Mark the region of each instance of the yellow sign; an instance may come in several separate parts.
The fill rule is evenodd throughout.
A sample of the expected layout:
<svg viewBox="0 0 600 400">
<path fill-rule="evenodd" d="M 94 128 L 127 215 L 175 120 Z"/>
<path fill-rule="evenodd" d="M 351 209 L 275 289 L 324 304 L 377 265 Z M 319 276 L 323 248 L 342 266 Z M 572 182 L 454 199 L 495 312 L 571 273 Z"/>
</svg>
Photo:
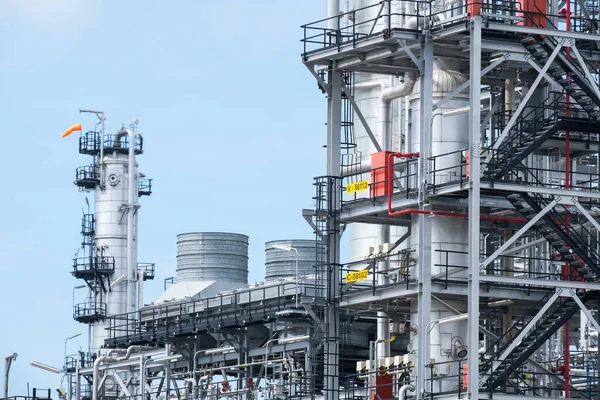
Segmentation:
<svg viewBox="0 0 600 400">
<path fill-rule="evenodd" d="M 368 180 L 364 180 L 359 182 L 351 183 L 346 186 L 346 192 L 349 193 L 359 192 L 360 191 L 367 190 L 369 186 L 369 182 Z"/>
<path fill-rule="evenodd" d="M 346 277 L 346 281 L 347 283 L 354 282 L 367 279 L 369 276 L 368 270 L 362 270 L 358 271 L 352 271 L 347 273 Z"/>
</svg>

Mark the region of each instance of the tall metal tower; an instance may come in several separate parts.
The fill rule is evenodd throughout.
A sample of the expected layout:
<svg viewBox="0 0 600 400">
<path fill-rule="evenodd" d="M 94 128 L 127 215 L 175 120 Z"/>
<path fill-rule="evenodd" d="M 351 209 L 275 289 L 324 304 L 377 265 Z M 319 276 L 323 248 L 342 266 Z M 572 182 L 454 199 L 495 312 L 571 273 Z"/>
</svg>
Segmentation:
<svg viewBox="0 0 600 400">
<path fill-rule="evenodd" d="M 139 288 L 144 280 L 154 278 L 153 264 L 137 264 L 137 212 L 139 208 L 139 197 L 152 194 L 152 180 L 138 173 L 135 157 L 143 153 L 143 138 L 137 131 L 137 121 L 128 128 L 123 128 L 115 134 L 104 134 L 104 113 L 99 111 L 81 110 L 83 112 L 94 114 L 100 119 L 95 130 L 82 133 L 79 139 L 79 152 L 92 157 L 92 162 L 88 165 L 77 168 L 75 182 L 79 189 L 86 192 L 93 191 L 95 198 L 93 212 L 89 208 L 82 218 L 82 246 L 73 262 L 72 276 L 84 280 L 89 290 L 86 300 L 82 303 L 74 304 L 74 320 L 88 324 L 93 332 L 93 338 L 90 344 L 91 352 L 97 353 L 103 346 L 107 335 L 105 319 L 110 316 L 136 311 L 141 301 Z"/>
<path fill-rule="evenodd" d="M 343 2 L 327 0 L 328 18 L 303 26 L 303 62 L 327 96 L 327 179 L 341 179 L 340 199 L 329 210 L 327 232 L 342 232 L 341 227 L 367 223 L 379 229 L 379 236 L 361 229 L 351 237 L 351 254 L 364 256 L 340 264 L 339 236 L 326 241 L 329 285 L 338 301 L 326 304 L 329 337 L 325 337 L 326 371 L 325 395 L 331 400 L 339 397 L 338 367 L 348 356 L 338 351 L 339 312 L 379 311 L 377 318 L 385 323 L 407 322 L 412 326 L 406 360 L 417 399 L 465 393 L 472 399 L 481 397 L 483 392 L 554 397 L 597 393 L 597 384 L 581 385 L 582 375 L 595 376 L 596 355 L 589 351 L 590 337 L 573 333 L 600 329 L 592 316 L 600 272 L 600 224 L 595 220 L 598 198 L 600 112 L 598 2 L 546 1 L 363 1 Z M 343 163 L 345 104 L 352 104 L 360 163 L 348 169 Z M 375 276 L 367 293 L 343 275 L 357 268 Z M 414 252 L 410 265 L 389 263 L 399 245 Z M 379 324 L 375 344 L 389 343 L 389 333 Z M 390 237 L 389 227 L 405 226 L 407 234 Z M 378 346 L 379 355 L 389 355 L 389 347 Z M 372 359 L 376 366 L 389 361 Z M 569 372 L 577 371 L 577 381 Z"/>
</svg>

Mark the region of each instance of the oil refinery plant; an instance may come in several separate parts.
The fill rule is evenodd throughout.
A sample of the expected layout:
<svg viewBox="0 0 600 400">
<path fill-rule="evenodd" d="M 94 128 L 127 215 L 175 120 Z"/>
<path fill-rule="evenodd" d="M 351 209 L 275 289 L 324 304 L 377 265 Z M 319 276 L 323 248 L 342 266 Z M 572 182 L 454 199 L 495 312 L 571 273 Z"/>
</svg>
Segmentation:
<svg viewBox="0 0 600 400">
<path fill-rule="evenodd" d="M 94 193 L 94 202 L 81 221 L 81 248 L 70 271 L 80 289 L 87 289 L 86 302 L 74 305 L 73 319 L 90 327 L 89 348 L 66 357 L 63 371 L 67 377 L 64 391 L 33 394 L 36 399 L 93 400 L 141 399 L 148 400 L 278 399 L 381 400 L 561 398 L 600 399 L 598 345 L 600 293 L 600 159 L 600 7 L 597 0 L 520 0 L 516 1 L 432 0 L 327 0 L 298 31 L 300 58 L 326 105 L 325 169 L 314 181 L 313 209 L 299 210 L 315 240 L 276 240 L 265 243 L 266 269 L 265 281 L 248 283 L 248 235 L 220 232 L 188 232 L 177 235 L 177 271 L 158 299 L 144 304 L 144 285 L 155 278 L 154 264 L 138 262 L 138 212 L 141 198 L 152 194 L 152 180 L 137 170 L 145 145 L 136 123 L 110 132 L 101 111 L 82 110 L 98 124 L 94 130 L 81 130 L 77 149 L 89 162 L 76 170 L 75 185 L 82 191 Z"/>
</svg>

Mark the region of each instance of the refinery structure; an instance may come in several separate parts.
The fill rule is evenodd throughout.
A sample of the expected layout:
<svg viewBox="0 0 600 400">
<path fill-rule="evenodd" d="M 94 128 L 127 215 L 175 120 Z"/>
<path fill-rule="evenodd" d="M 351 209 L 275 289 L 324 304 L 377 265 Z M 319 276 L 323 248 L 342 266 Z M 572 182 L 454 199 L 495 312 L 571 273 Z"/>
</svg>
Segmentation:
<svg viewBox="0 0 600 400">
<path fill-rule="evenodd" d="M 326 168 L 314 181 L 313 209 L 300 210 L 315 240 L 276 240 L 265 243 L 266 271 L 264 282 L 248 283 L 248 235 L 223 232 L 185 232 L 177 236 L 177 271 L 159 298 L 143 301 L 144 283 L 154 278 L 154 264 L 138 262 L 137 221 L 141 197 L 152 194 L 152 181 L 137 170 L 145 142 L 135 123 L 108 133 L 103 112 L 83 110 L 98 121 L 95 130 L 80 133 L 78 151 L 92 160 L 76 170 L 75 184 L 80 190 L 93 192 L 95 200 L 81 220 L 82 245 L 71 270 L 80 290 L 87 290 L 86 302 L 75 304 L 73 318 L 89 327 L 89 348 L 66 357 L 64 368 L 69 388 L 58 394 L 66 400 L 142 399 L 147 400 L 278 399 L 426 399 L 599 398 L 599 360 L 600 194 L 598 190 L 600 139 L 600 8 L 595 0 L 464 1 L 460 0 L 328 0 L 299 31 L 301 59 L 322 93 L 326 109 Z"/>
</svg>

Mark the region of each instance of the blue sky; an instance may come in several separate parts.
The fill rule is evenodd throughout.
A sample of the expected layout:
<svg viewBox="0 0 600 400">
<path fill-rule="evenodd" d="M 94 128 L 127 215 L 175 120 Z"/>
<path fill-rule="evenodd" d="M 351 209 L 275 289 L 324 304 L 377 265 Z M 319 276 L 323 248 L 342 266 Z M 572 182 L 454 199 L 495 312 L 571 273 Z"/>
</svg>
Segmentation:
<svg viewBox="0 0 600 400">
<path fill-rule="evenodd" d="M 146 153 L 138 159 L 141 172 L 154 179 L 154 194 L 142 200 L 139 225 L 140 261 L 157 263 L 157 279 L 145 287 L 146 303 L 160 294 L 164 278 L 175 275 L 176 234 L 188 231 L 230 231 L 250 235 L 250 282 L 264 277 L 264 243 L 269 240 L 314 237 L 301 215 L 301 208 L 312 208 L 312 177 L 324 173 L 324 100 L 312 76 L 301 63 L 301 24 L 323 18 L 325 5 L 323 0 L 283 1 L 155 1 L 1 0 L 0 5 L 0 152 L 3 188 L 0 200 L 0 319 L 0 359 L 13 352 L 20 354 L 11 371 L 10 395 L 26 394 L 27 387 L 58 388 L 61 377 L 28 366 L 31 359 L 58 367 L 62 366 L 64 338 L 80 331 L 84 335 L 69 342 L 69 354 L 86 345 L 86 328 L 72 320 L 72 288 L 81 283 L 70 276 L 72 256 L 78 245 L 83 196 L 73 184 L 75 168 L 89 162 L 89 158 L 77 153 L 77 137 L 59 139 L 62 131 L 78 121 L 91 130 L 95 117 L 78 115 L 79 107 L 104 110 L 109 133 L 139 117 Z M 84 293 L 79 291 L 77 300 L 82 302 Z"/>
</svg>

